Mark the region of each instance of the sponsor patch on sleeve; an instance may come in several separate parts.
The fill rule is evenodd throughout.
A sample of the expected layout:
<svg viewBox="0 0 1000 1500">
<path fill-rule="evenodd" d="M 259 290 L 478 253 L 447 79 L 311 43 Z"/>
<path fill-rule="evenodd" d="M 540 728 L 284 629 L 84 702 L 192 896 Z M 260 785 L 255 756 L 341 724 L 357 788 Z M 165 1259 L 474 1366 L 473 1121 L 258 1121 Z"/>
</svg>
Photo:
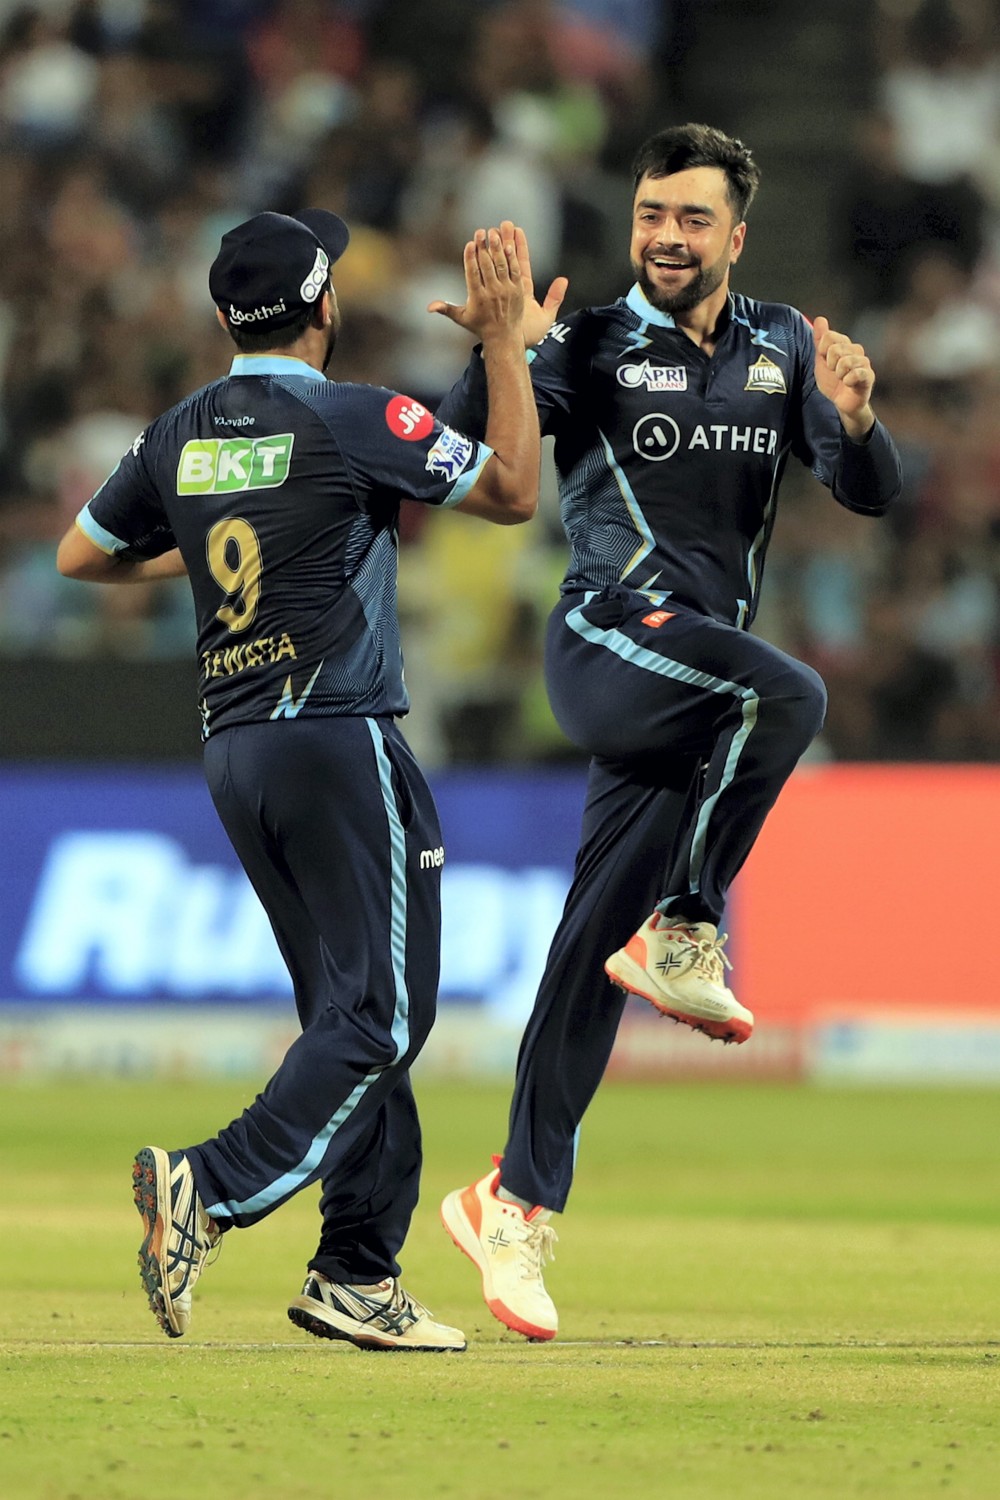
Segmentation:
<svg viewBox="0 0 1000 1500">
<path fill-rule="evenodd" d="M 655 628 L 659 627 L 668 620 L 674 617 L 674 612 L 670 612 L 665 610 L 657 610 L 642 618 L 642 623 L 648 626 Z"/>
<path fill-rule="evenodd" d="M 425 465 L 427 471 L 453 481 L 463 472 L 473 453 L 474 447 L 472 440 L 448 427 L 444 427 L 428 453 Z"/>
<path fill-rule="evenodd" d="M 426 407 L 414 399 L 397 394 L 388 404 L 385 414 L 387 425 L 394 435 L 406 441 L 415 441 L 427 436 L 433 428 L 433 417 Z"/>
</svg>

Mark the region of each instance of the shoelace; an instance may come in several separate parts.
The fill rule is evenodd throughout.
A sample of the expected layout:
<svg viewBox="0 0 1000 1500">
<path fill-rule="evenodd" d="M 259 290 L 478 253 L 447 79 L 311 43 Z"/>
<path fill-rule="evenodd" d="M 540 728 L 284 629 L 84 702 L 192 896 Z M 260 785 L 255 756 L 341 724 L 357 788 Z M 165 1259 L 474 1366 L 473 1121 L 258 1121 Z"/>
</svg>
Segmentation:
<svg viewBox="0 0 1000 1500">
<path fill-rule="evenodd" d="M 720 934 L 714 941 L 708 938 L 690 941 L 697 952 L 693 960 L 692 967 L 705 973 L 712 982 L 724 985 L 725 979 L 725 969 L 732 969 L 732 965 L 723 949 L 729 934 Z"/>
<path fill-rule="evenodd" d="M 224 1237 L 221 1231 L 216 1231 L 215 1235 L 207 1234 L 208 1244 L 208 1251 L 202 1269 L 215 1265 L 222 1253 Z"/>
<path fill-rule="evenodd" d="M 521 1240 L 520 1275 L 523 1280 L 533 1280 L 540 1277 L 542 1265 L 555 1259 L 554 1246 L 558 1238 L 554 1229 L 547 1223 L 525 1224 L 526 1232 Z"/>
<path fill-rule="evenodd" d="M 392 1289 L 385 1301 L 380 1303 L 378 1310 L 373 1316 L 386 1312 L 410 1318 L 415 1322 L 422 1316 L 431 1316 L 428 1309 L 421 1304 L 404 1289 L 399 1278 L 393 1278 Z"/>
</svg>

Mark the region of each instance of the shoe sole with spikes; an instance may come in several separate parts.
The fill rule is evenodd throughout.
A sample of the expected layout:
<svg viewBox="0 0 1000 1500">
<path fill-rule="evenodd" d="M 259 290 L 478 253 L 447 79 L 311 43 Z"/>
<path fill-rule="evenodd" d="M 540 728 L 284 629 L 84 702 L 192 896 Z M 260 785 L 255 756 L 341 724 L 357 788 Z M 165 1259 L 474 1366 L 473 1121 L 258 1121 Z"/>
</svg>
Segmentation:
<svg viewBox="0 0 1000 1500">
<path fill-rule="evenodd" d="M 152 1312 L 164 1333 L 173 1338 L 180 1337 L 184 1331 L 172 1325 L 168 1296 L 164 1292 L 161 1268 L 163 1245 L 167 1230 L 161 1205 L 166 1203 L 168 1213 L 170 1201 L 169 1160 L 165 1153 L 144 1147 L 136 1156 L 132 1172 L 134 1201 L 142 1218 L 145 1232 L 137 1257 L 141 1280 Z"/>
</svg>

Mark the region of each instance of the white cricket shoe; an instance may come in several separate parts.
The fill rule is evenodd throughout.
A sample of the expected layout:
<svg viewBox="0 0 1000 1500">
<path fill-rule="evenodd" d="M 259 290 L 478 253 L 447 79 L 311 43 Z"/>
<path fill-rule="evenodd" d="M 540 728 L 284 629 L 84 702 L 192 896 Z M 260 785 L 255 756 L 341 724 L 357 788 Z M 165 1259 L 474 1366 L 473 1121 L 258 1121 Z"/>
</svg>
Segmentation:
<svg viewBox="0 0 1000 1500">
<path fill-rule="evenodd" d="M 724 969 L 731 966 L 723 951 L 726 935 L 719 936 L 716 927 L 708 922 L 695 922 L 654 912 L 625 945 L 608 959 L 604 969 L 613 982 L 628 993 L 643 997 L 662 1013 L 713 1038 L 736 1043 L 747 1041 L 753 1029 L 754 1015 L 739 1003 L 726 985 Z"/>
<path fill-rule="evenodd" d="M 193 1172 L 182 1152 L 168 1152 L 155 1146 L 139 1150 L 133 1166 L 133 1198 L 143 1219 L 144 1235 L 138 1256 L 141 1278 L 151 1310 L 168 1337 L 181 1337 L 189 1327 L 192 1308 L 192 1292 L 212 1248 L 220 1241 L 221 1229 L 206 1212 L 195 1187 Z"/>
<path fill-rule="evenodd" d="M 398 1279 L 390 1278 L 371 1285 L 336 1284 L 318 1272 L 310 1270 L 300 1296 L 296 1297 L 288 1308 L 289 1320 L 315 1336 L 348 1341 L 363 1349 L 403 1349 L 429 1352 L 464 1351 L 467 1341 L 461 1331 L 436 1321 L 427 1309 L 403 1289 Z"/>
<path fill-rule="evenodd" d="M 484 1299 L 494 1316 L 509 1328 L 532 1341 L 552 1340 L 558 1329 L 558 1313 L 543 1284 L 542 1264 L 553 1258 L 557 1236 L 544 1217 L 545 1210 L 539 1206 L 526 1213 L 518 1204 L 501 1200 L 495 1195 L 500 1176 L 500 1158 L 494 1157 L 494 1170 L 468 1187 L 455 1190 L 445 1198 L 440 1209 L 444 1226 L 456 1245 L 471 1259 L 481 1272 Z"/>
</svg>

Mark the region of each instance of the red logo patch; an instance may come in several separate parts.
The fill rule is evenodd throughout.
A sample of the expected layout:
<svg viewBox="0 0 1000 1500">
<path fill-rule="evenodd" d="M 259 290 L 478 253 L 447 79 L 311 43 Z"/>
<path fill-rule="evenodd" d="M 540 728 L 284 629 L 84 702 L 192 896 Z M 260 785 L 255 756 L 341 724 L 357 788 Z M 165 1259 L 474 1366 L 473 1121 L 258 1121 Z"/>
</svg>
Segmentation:
<svg viewBox="0 0 1000 1500">
<path fill-rule="evenodd" d="M 407 441 L 414 441 L 425 437 L 432 431 L 434 419 L 429 411 L 420 403 L 413 399 L 401 395 L 393 398 L 388 405 L 385 413 L 387 425 L 396 436 Z"/>
<path fill-rule="evenodd" d="M 666 621 L 674 617 L 674 613 L 663 610 L 658 610 L 642 618 L 642 623 L 655 628 L 660 626 Z"/>
</svg>

